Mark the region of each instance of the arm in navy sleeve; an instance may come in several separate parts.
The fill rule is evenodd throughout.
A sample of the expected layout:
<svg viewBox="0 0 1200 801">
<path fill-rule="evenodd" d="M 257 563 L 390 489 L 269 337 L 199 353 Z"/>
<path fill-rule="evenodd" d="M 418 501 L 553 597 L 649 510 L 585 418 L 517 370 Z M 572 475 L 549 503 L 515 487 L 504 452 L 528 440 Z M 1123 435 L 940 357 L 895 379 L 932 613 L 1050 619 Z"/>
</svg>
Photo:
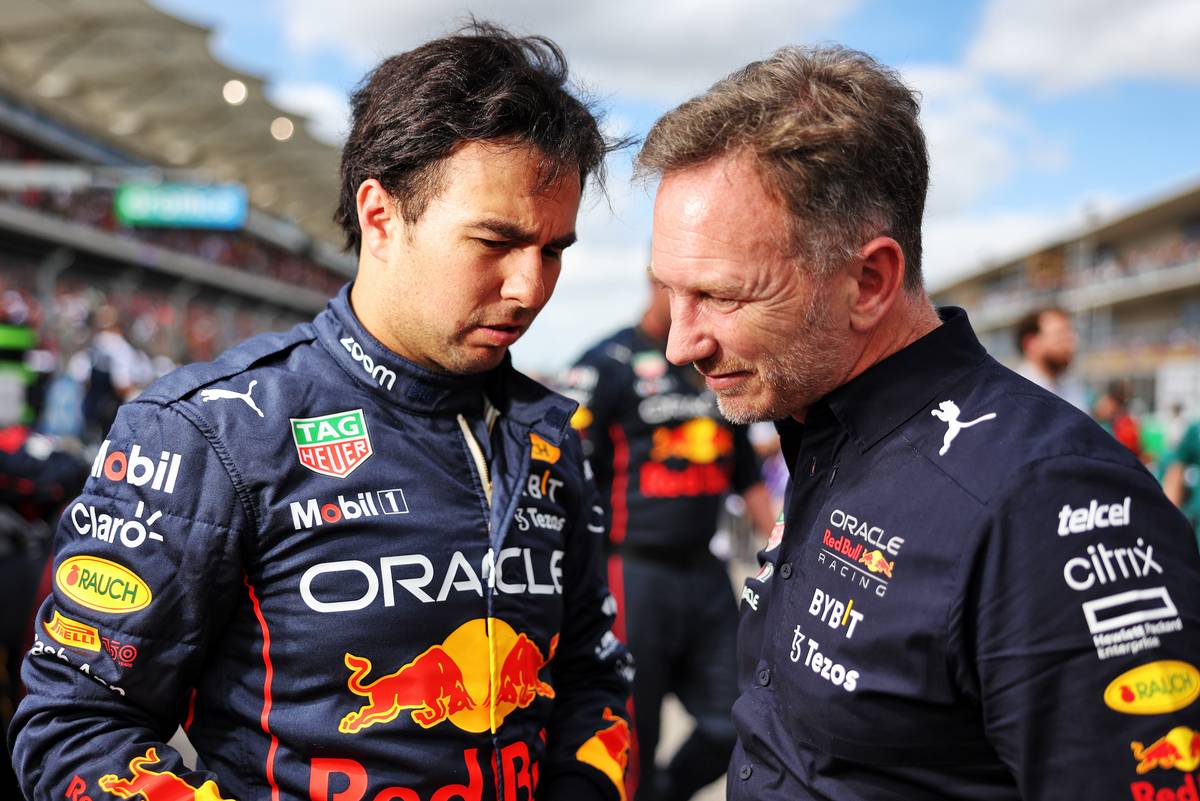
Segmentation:
<svg viewBox="0 0 1200 801">
<path fill-rule="evenodd" d="M 67 506 L 57 529 L 53 593 L 43 604 L 35 622 L 34 643 L 21 672 L 28 694 L 17 710 L 10 732 L 14 765 L 28 799 L 39 801 L 86 795 L 97 799 L 129 777 L 134 759 L 155 772 L 170 772 L 217 798 L 219 776 L 187 770 L 178 754 L 164 743 L 183 719 L 188 694 L 202 668 L 206 646 L 244 590 L 240 538 L 249 525 L 227 468 L 194 421 L 178 408 L 143 399 L 122 407 L 81 495 Z"/>
<path fill-rule="evenodd" d="M 1189 527 L 1149 474 L 1136 465 L 1080 456 L 1062 456 L 1038 462 L 989 510 L 986 539 L 977 553 L 961 619 L 955 622 L 967 657 L 958 666 L 962 682 L 981 704 L 989 737 L 1001 759 L 1011 768 L 1024 801 L 1048 801 L 1062 797 L 1160 799 L 1194 778 L 1187 773 L 1200 763 L 1200 739 L 1191 739 L 1200 727 L 1200 605 L 1200 562 Z"/>
<path fill-rule="evenodd" d="M 631 734 L 626 711 L 632 669 L 627 652 L 611 630 L 617 608 L 608 590 L 602 544 L 605 536 L 604 516 L 591 481 L 584 479 L 580 509 L 573 523 L 564 561 L 564 622 L 557 653 L 552 663 L 556 693 L 554 714 L 547 731 L 547 755 L 544 784 L 539 796 L 545 799 L 584 798 L 569 791 L 583 779 L 598 791 L 597 798 L 625 799 L 623 783 Z M 563 448 L 563 458 L 580 459 L 579 443 L 569 437 Z"/>
</svg>

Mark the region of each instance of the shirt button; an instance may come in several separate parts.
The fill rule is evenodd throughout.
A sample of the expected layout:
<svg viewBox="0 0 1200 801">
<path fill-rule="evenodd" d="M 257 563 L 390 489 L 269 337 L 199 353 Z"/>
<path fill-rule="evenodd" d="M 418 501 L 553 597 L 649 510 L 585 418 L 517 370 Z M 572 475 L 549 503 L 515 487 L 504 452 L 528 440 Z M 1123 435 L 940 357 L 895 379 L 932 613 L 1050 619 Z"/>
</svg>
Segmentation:
<svg viewBox="0 0 1200 801">
<path fill-rule="evenodd" d="M 764 668 L 758 672 L 757 678 L 760 685 L 765 687 L 765 686 L 769 685 L 771 677 L 769 669 Z"/>
<path fill-rule="evenodd" d="M 792 565 L 789 563 L 784 563 L 780 569 L 780 573 L 781 577 L 785 580 L 789 579 L 792 575 Z"/>
<path fill-rule="evenodd" d="M 741 768 L 739 772 L 739 776 L 743 781 L 748 780 L 751 776 L 753 771 L 752 767 L 749 763 L 745 763 Z"/>
</svg>

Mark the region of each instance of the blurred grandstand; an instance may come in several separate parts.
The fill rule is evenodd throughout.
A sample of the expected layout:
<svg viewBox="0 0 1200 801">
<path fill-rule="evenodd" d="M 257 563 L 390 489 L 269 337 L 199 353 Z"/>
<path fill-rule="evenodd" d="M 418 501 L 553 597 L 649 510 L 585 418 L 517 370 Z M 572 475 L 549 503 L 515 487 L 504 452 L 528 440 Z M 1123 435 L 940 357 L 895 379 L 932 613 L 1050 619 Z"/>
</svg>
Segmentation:
<svg viewBox="0 0 1200 801">
<path fill-rule="evenodd" d="M 935 302 L 966 307 L 983 342 L 993 354 L 1013 366 L 1019 359 L 1013 339 L 1014 325 L 1027 313 L 1052 304 L 1072 314 L 1079 336 L 1079 353 L 1073 369 L 1097 395 L 1110 381 L 1129 381 L 1133 390 L 1134 406 L 1162 418 L 1181 406 L 1185 417 L 1200 416 L 1200 183 L 1105 219 L 1095 221 L 1033 250 L 988 267 L 934 292 Z"/>
<path fill-rule="evenodd" d="M 337 234 L 330 220 L 337 189 L 338 150 L 310 137 L 303 120 L 278 109 L 263 97 L 263 81 L 219 63 L 208 51 L 209 30 L 168 16 L 141 0 L 44 0 L 0 0 L 0 323 L 32 329 L 36 341 L 19 379 L 34 386 L 53 375 L 66 375 L 73 356 L 87 350 L 96 313 L 115 307 L 122 333 L 142 359 L 139 384 L 177 363 L 210 358 L 231 344 L 259 331 L 283 329 L 312 315 L 353 272 L 354 263 L 335 246 Z M 33 422 L 37 409 L 2 403 L 3 423 Z"/>
</svg>

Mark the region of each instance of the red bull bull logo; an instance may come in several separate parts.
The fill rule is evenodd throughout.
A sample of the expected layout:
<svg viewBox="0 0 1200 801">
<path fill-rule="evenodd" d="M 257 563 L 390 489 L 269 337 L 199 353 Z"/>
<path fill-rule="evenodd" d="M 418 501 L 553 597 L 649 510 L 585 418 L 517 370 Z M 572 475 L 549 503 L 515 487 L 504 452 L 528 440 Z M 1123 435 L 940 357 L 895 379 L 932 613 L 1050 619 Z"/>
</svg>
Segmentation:
<svg viewBox="0 0 1200 801">
<path fill-rule="evenodd" d="M 119 798 L 128 799 L 139 798 L 148 801 L 227 801 L 222 798 L 215 782 L 208 780 L 199 787 L 194 787 L 172 772 L 148 770 L 147 766 L 160 762 L 155 747 L 149 747 L 144 755 L 135 757 L 129 762 L 130 777 L 122 779 L 114 774 L 103 775 L 98 781 L 99 786 L 105 791 Z"/>
<path fill-rule="evenodd" d="M 1200 733 L 1186 726 L 1177 726 L 1148 746 L 1136 741 L 1131 743 L 1132 756 L 1138 761 L 1136 771 L 1140 776 L 1156 769 L 1175 769 L 1187 772 L 1195 770 L 1200 766 Z"/>
<path fill-rule="evenodd" d="M 880 550 L 873 550 L 862 555 L 859 562 L 865 566 L 873 573 L 878 573 L 882 574 L 888 578 L 892 578 L 895 561 L 886 560 Z"/>
<path fill-rule="evenodd" d="M 654 430 L 650 458 L 661 463 L 672 458 L 682 459 L 695 464 L 710 464 L 733 450 L 733 434 L 710 417 L 695 417 L 675 427 L 659 427 Z"/>
<path fill-rule="evenodd" d="M 527 708 L 540 698 L 554 699 L 554 688 L 538 676 L 553 656 L 559 638 L 553 637 L 546 655 L 524 633 L 518 634 L 504 620 L 479 618 L 462 624 L 440 644 L 432 646 L 396 671 L 367 682 L 373 668 L 371 660 L 348 653 L 343 659 L 351 674 L 347 682 L 350 692 L 368 699 L 362 707 L 345 715 L 337 727 L 343 734 L 354 734 L 373 725 L 392 722 L 407 710 L 413 721 L 426 730 L 447 720 L 459 728 L 474 733 L 498 730 L 507 716 L 517 709 Z M 490 653 L 503 654 L 493 676 L 489 667 Z"/>
<path fill-rule="evenodd" d="M 603 716 L 606 721 L 611 721 L 611 725 L 598 731 L 580 746 L 576 753 L 576 759 L 596 768 L 606 775 L 614 784 L 622 801 L 626 801 L 626 792 L 624 778 L 628 762 L 631 739 L 629 725 L 624 719 L 613 713 L 612 708 L 605 708 Z"/>
</svg>

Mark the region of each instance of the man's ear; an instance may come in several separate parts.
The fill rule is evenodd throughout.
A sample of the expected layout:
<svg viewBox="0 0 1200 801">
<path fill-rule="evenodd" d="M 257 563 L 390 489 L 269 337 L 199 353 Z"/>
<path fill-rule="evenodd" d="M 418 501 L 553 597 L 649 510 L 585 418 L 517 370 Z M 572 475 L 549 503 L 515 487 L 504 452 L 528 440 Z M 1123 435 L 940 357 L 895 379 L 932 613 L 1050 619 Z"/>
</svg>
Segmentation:
<svg viewBox="0 0 1200 801">
<path fill-rule="evenodd" d="M 356 195 L 356 203 L 362 243 L 361 247 L 381 262 L 387 262 L 390 240 L 400 233 L 400 227 L 393 224 L 399 217 L 399 208 L 377 179 L 372 178 L 365 181 L 359 186 Z"/>
<path fill-rule="evenodd" d="M 872 330 L 889 312 L 902 292 L 906 267 L 904 253 L 898 242 L 890 237 L 882 236 L 871 240 L 862 247 L 850 267 L 851 275 L 855 288 L 850 307 L 850 322 L 853 329 L 862 332 Z"/>
</svg>

